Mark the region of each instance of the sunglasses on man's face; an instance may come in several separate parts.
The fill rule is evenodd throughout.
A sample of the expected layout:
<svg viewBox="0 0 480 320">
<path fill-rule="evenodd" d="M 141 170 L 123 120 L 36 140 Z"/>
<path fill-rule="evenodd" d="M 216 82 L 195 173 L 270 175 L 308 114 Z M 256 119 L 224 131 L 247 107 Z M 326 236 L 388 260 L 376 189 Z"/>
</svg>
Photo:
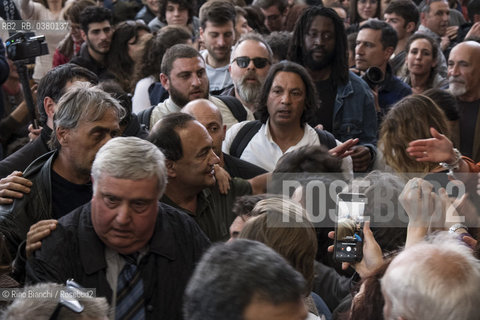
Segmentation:
<svg viewBox="0 0 480 320">
<path fill-rule="evenodd" d="M 251 58 L 244 56 L 240 57 L 236 57 L 233 61 L 236 61 L 237 65 L 241 68 L 247 68 L 250 63 L 250 61 L 253 61 L 255 67 L 259 69 L 265 68 L 264 67 L 268 64 L 270 64 L 270 61 L 266 58 L 257 57 L 255 58 Z"/>
</svg>

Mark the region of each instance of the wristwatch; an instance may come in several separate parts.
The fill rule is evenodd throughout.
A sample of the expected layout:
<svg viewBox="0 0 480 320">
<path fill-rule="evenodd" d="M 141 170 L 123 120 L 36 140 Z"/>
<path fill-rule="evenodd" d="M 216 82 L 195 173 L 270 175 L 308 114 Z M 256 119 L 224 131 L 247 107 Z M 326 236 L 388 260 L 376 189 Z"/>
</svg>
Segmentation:
<svg viewBox="0 0 480 320">
<path fill-rule="evenodd" d="M 467 227 L 464 225 L 460 223 L 459 223 L 452 225 L 449 229 L 449 233 L 456 233 L 456 230 L 463 228 L 464 229 L 467 231 L 468 231 L 468 227 Z"/>
</svg>

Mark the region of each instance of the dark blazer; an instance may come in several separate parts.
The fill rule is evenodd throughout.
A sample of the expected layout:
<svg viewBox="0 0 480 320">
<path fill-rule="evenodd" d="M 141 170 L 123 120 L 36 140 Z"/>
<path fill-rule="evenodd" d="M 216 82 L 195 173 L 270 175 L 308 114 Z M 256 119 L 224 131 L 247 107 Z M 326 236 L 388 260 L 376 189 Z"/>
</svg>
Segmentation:
<svg viewBox="0 0 480 320">
<path fill-rule="evenodd" d="M 154 233 L 149 244 L 149 250 L 140 263 L 144 288 L 146 319 L 182 319 L 182 299 L 184 290 L 197 262 L 210 243 L 193 219 L 184 213 L 165 204 L 160 203 Z M 110 302 L 112 298 L 112 291 L 106 279 L 106 273 L 105 246 L 93 229 L 91 215 L 91 204 L 87 203 L 60 219 L 56 229 L 51 235 L 42 241 L 42 246 L 27 263 L 27 282 L 37 283 L 48 281 L 63 283 L 68 279 L 72 278 L 85 288 L 96 288 L 96 297 L 105 296 Z"/>
</svg>

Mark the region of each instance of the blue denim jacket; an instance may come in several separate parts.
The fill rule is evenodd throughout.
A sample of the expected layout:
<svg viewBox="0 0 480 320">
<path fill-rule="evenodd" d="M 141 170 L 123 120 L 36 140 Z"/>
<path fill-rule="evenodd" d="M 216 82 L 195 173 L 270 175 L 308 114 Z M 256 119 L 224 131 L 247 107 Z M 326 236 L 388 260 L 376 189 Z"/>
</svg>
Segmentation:
<svg viewBox="0 0 480 320">
<path fill-rule="evenodd" d="M 333 118 L 333 133 L 336 138 L 341 141 L 345 141 L 351 138 L 359 138 L 359 144 L 375 146 L 377 141 L 377 118 L 374 103 L 374 99 L 369 87 L 361 78 L 349 71 L 349 80 L 345 85 L 337 87 L 337 93 L 334 107 Z"/>
</svg>

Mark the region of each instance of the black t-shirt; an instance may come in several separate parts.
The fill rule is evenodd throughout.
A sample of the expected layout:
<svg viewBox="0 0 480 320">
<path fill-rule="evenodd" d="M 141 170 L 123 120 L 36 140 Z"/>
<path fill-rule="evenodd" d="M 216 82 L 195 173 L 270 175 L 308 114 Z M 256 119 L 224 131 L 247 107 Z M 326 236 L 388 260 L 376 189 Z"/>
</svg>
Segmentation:
<svg viewBox="0 0 480 320">
<path fill-rule="evenodd" d="M 320 105 L 314 117 L 314 122 L 309 121 L 309 124 L 313 127 L 319 124 L 322 124 L 324 129 L 332 133 L 333 121 L 333 114 L 335 101 L 337 90 L 331 78 L 327 80 L 319 81 L 315 83 L 320 102 Z"/>
<path fill-rule="evenodd" d="M 477 123 L 478 110 L 480 107 L 480 99 L 472 102 L 466 102 L 458 101 L 460 117 L 459 123 L 460 131 L 460 152 L 464 155 L 468 157 L 472 158 L 473 154 L 473 144 L 474 140 L 475 130 Z"/>
<path fill-rule="evenodd" d="M 92 185 L 91 183 L 80 185 L 72 183 L 68 181 L 59 175 L 52 169 L 51 171 L 52 191 L 52 218 L 57 219 L 62 217 L 78 207 L 79 207 L 90 201 L 92 197 Z"/>
</svg>

